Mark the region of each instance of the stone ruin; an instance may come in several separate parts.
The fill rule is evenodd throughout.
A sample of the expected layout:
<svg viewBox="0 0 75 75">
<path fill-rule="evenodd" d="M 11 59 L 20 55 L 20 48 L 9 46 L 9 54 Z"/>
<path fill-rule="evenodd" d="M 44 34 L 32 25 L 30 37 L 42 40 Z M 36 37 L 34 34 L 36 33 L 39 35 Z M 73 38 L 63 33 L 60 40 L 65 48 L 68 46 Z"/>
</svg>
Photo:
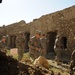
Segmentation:
<svg viewBox="0 0 75 75">
<path fill-rule="evenodd" d="M 51 53 L 54 52 L 54 44 L 56 37 L 57 34 L 59 34 L 61 38 L 61 41 L 64 46 L 63 55 L 61 56 L 65 58 L 64 56 L 66 55 L 67 56 L 65 57 L 70 59 L 72 51 L 75 49 L 75 28 L 74 30 L 75 26 L 75 6 L 71 6 L 73 7 L 70 7 L 60 11 L 57 11 L 57 12 L 45 15 L 44 15 L 37 19 L 35 19 L 31 22 L 30 23 L 26 23 L 26 22 L 22 20 L 22 21 L 5 26 L 1 27 L 0 28 L 0 39 L 3 35 L 7 35 L 8 36 L 8 40 L 7 43 L 10 48 L 16 48 L 16 44 L 15 41 L 19 31 L 22 31 L 24 33 L 26 41 L 25 44 L 25 50 L 28 50 L 29 49 L 28 44 L 28 42 L 31 36 L 32 37 L 34 35 L 36 30 L 41 30 L 43 34 L 44 33 L 45 33 L 48 41 L 49 41 L 47 44 L 47 53 Z"/>
</svg>

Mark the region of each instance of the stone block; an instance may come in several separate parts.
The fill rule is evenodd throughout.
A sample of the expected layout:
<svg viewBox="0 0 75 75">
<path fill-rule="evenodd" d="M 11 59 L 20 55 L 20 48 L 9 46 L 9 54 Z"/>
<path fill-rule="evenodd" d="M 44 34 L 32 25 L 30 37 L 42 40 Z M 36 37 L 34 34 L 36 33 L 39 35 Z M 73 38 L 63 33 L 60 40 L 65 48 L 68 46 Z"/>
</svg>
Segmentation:
<svg viewBox="0 0 75 75">
<path fill-rule="evenodd" d="M 10 50 L 10 54 L 13 56 L 14 55 L 18 55 L 18 49 L 17 48 L 13 48 Z"/>
<path fill-rule="evenodd" d="M 49 69 L 49 65 L 48 61 L 45 57 L 41 56 L 40 56 L 36 59 L 35 60 L 33 64 L 36 66 L 41 66 L 45 68 Z"/>
</svg>

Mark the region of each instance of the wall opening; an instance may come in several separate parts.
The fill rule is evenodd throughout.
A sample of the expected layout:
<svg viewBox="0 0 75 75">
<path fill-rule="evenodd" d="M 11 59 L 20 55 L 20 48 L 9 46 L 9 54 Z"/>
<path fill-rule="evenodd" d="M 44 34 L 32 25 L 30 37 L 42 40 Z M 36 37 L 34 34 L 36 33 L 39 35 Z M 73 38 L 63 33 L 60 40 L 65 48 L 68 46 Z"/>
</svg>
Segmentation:
<svg viewBox="0 0 75 75">
<path fill-rule="evenodd" d="M 64 49 L 67 48 L 67 38 L 66 37 L 62 37 L 61 40 L 62 44 Z"/>
<path fill-rule="evenodd" d="M 31 33 L 27 32 L 25 34 L 25 51 L 29 51 L 28 43 L 30 39 L 30 34 Z"/>
<path fill-rule="evenodd" d="M 54 46 L 57 33 L 58 32 L 48 32 L 47 35 L 47 53 L 54 52 Z"/>
<path fill-rule="evenodd" d="M 16 48 L 16 36 L 10 36 L 10 48 Z"/>
<path fill-rule="evenodd" d="M 16 48 L 16 36 L 13 36 L 13 48 Z"/>
</svg>

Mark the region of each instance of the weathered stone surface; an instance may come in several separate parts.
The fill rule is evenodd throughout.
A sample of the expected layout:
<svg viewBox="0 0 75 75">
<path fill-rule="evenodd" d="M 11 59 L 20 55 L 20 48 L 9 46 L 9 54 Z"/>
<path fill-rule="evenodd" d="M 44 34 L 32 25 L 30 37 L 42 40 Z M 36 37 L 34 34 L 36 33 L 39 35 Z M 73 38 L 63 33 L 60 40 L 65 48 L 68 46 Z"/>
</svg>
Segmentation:
<svg viewBox="0 0 75 75">
<path fill-rule="evenodd" d="M 69 55 L 70 56 L 72 52 L 75 48 L 75 6 L 72 6 L 72 7 L 64 9 L 65 10 L 58 11 L 54 13 L 50 14 L 44 15 L 38 19 L 35 19 L 31 22 L 26 24 L 23 20 L 19 22 L 3 27 L 0 27 L 0 37 L 4 35 L 8 34 L 8 41 L 9 45 L 10 43 L 11 38 L 9 37 L 13 36 L 17 36 L 18 32 L 21 31 L 24 33 L 30 33 L 30 37 L 32 37 L 35 33 L 36 30 L 41 30 L 42 32 L 43 33 L 48 34 L 46 33 L 58 31 L 58 33 L 56 33 L 61 35 L 61 38 L 64 37 L 68 38 L 67 39 L 67 52 Z"/>
</svg>

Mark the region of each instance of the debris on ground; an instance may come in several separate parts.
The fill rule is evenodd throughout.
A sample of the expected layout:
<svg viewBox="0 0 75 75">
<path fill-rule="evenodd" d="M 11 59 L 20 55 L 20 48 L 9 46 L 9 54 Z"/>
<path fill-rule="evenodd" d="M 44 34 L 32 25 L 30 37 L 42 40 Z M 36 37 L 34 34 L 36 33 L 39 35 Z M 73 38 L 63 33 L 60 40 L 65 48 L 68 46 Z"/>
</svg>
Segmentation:
<svg viewBox="0 0 75 75">
<path fill-rule="evenodd" d="M 38 65 L 46 68 L 49 69 L 49 65 L 50 66 L 46 58 L 42 56 L 40 56 L 36 59 L 35 60 L 33 64 L 36 65 L 34 66 Z"/>
<path fill-rule="evenodd" d="M 53 71 L 40 66 L 36 66 L 25 64 L 19 62 L 15 59 L 10 56 L 6 56 L 6 54 L 2 52 L 0 52 L 0 75 L 57 75 L 52 73 L 55 73 Z"/>
</svg>

